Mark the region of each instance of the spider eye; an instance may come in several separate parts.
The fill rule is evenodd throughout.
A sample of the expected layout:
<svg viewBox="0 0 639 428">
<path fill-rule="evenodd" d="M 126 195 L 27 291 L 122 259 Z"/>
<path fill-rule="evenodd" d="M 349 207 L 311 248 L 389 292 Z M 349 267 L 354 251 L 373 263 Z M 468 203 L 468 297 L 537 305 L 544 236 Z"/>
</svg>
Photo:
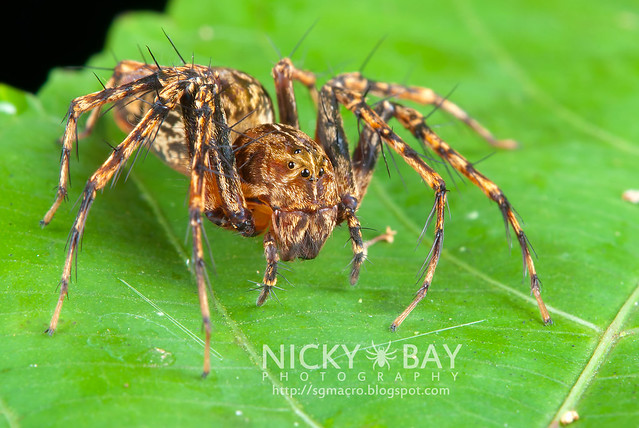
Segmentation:
<svg viewBox="0 0 639 428">
<path fill-rule="evenodd" d="M 295 163 L 291 161 L 291 162 L 288 163 L 289 170 L 290 169 L 294 169 L 295 167 Z"/>
<path fill-rule="evenodd" d="M 320 177 L 324 174 L 325 170 L 324 172 L 324 168 L 320 168 L 318 175 Z"/>
<path fill-rule="evenodd" d="M 305 169 L 301 171 L 301 176 L 306 178 L 310 176 L 310 171 L 307 169 Z"/>
<path fill-rule="evenodd" d="M 297 154 L 301 153 L 301 149 L 296 149 L 294 152 L 294 154 Z"/>
</svg>

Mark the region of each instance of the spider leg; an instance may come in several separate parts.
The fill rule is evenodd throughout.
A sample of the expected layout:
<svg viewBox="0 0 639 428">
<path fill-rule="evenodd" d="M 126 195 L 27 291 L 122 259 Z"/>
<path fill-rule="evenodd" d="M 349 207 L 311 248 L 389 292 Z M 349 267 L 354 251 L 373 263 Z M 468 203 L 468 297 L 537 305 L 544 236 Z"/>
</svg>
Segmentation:
<svg viewBox="0 0 639 428">
<path fill-rule="evenodd" d="M 58 208 L 67 195 L 67 187 L 69 179 L 69 167 L 70 155 L 74 143 L 77 139 L 77 122 L 80 116 L 85 112 L 98 108 L 104 104 L 119 101 L 138 93 L 142 93 L 154 90 L 160 90 L 161 84 L 156 75 L 151 75 L 136 81 L 126 84 L 116 88 L 108 88 L 101 91 L 80 97 L 73 100 L 67 113 L 68 117 L 63 140 L 63 146 L 61 156 L 60 174 L 58 188 L 56 194 L 56 199 L 41 221 L 42 226 L 49 224 Z"/>
<path fill-rule="evenodd" d="M 393 332 L 425 296 L 432 281 L 438 261 L 440 257 L 443 243 L 444 231 L 444 215 L 446 200 L 446 188 L 444 180 L 430 167 L 422 160 L 418 153 L 402 140 L 374 110 L 366 104 L 362 96 L 358 92 L 335 86 L 329 89 L 334 93 L 336 100 L 347 108 L 369 127 L 407 162 L 435 192 L 435 201 L 433 209 L 436 219 L 433 244 L 430 251 L 430 255 L 424 273 L 424 280 L 414 299 L 410 304 L 395 320 L 390 327 Z M 325 87 L 332 84 L 328 83 Z"/>
<path fill-rule="evenodd" d="M 359 221 L 355 214 L 355 209 L 347 208 L 346 218 L 352 244 L 352 250 L 354 255 L 351 264 L 350 284 L 355 285 L 358 280 L 362 264 L 366 256 L 366 252 L 363 243 L 361 232 L 361 226 Z"/>
<path fill-rule="evenodd" d="M 413 101 L 422 104 L 436 106 L 464 123 L 490 144 L 496 147 L 507 149 L 517 148 L 518 144 L 515 140 L 508 139 L 500 140 L 494 137 L 492 133 L 457 105 L 429 88 L 413 86 L 408 86 L 392 83 L 380 82 L 365 78 L 362 74 L 358 72 L 341 74 L 332 80 L 336 83 L 335 84 L 362 94 L 370 93 L 376 96 L 387 98 L 395 98 Z"/>
<path fill-rule="evenodd" d="M 267 263 L 262 284 L 263 286 L 260 294 L 257 299 L 256 306 L 262 306 L 269 296 L 272 289 L 277 284 L 277 265 L 279 261 L 279 256 L 277 250 L 275 239 L 270 231 L 264 235 L 264 252 Z"/>
<path fill-rule="evenodd" d="M 255 226 L 253 216 L 247 204 L 241 188 L 241 183 L 236 164 L 235 156 L 230 141 L 230 131 L 225 114 L 220 101 L 219 92 L 216 92 L 212 102 L 212 110 L 211 121 L 206 123 L 206 126 L 211 127 L 211 142 L 207 142 L 205 146 L 207 165 L 205 170 L 210 177 L 206 184 L 206 204 L 204 212 L 210 219 L 223 217 L 222 221 L 217 223 L 224 227 L 232 228 L 245 236 L 255 236 Z M 192 129 L 186 124 L 193 123 L 188 118 L 190 114 L 189 108 L 184 107 L 186 135 L 199 131 L 199 125 Z"/>
<path fill-rule="evenodd" d="M 358 279 L 362 264 L 365 259 L 365 251 L 362 238 L 360 222 L 355 214 L 359 204 L 359 192 L 355 179 L 347 140 L 337 98 L 333 88 L 329 85 L 325 85 L 320 90 L 316 138 L 322 145 L 328 157 L 334 168 L 338 187 L 338 191 L 342 198 L 338 208 L 338 224 L 346 221 L 348 226 L 352 245 L 353 256 L 351 267 L 350 284 L 355 285 Z"/>
<path fill-rule="evenodd" d="M 356 188 L 357 199 L 361 201 L 364 197 L 373 174 L 373 172 L 382 148 L 379 136 L 375 131 L 367 126 L 361 130 L 358 143 L 353 154 L 352 164 Z M 392 106 L 386 101 L 377 105 L 374 110 L 385 123 L 392 117 Z"/>
<path fill-rule="evenodd" d="M 153 134 L 154 130 L 162 121 L 175 101 L 170 100 L 163 103 L 158 103 L 149 110 L 139 123 L 125 139 L 112 153 L 99 169 L 91 177 L 86 184 L 78 213 L 70 233 L 66 258 L 60 283 L 60 292 L 58 301 L 47 332 L 52 335 L 56 330 L 64 299 L 68 294 L 68 286 L 71 273 L 73 259 L 82 236 L 89 211 L 98 191 L 104 188 L 109 181 L 126 162 L 135 151 L 138 146 Z M 75 122 L 71 121 L 67 128 L 66 137 L 75 132 Z M 68 131 L 69 127 L 73 127 L 73 131 Z"/>
<path fill-rule="evenodd" d="M 353 153 L 352 160 L 352 175 L 354 195 L 357 201 L 362 201 L 364 197 L 373 174 L 373 171 L 381 151 L 381 142 L 378 134 L 366 125 L 361 131 L 358 143 Z M 363 243 L 360 256 L 360 248 L 353 239 L 353 251 L 356 256 L 354 257 L 353 270 L 351 277 L 351 285 L 356 282 L 359 271 L 355 272 L 367 256 L 368 248 L 373 242 Z M 377 106 L 374 110 L 385 123 L 391 116 L 389 109 L 384 105 L 388 103 L 385 101 Z M 353 217 L 349 217 L 352 221 L 357 219 Z M 355 226 L 359 229 L 359 223 Z M 349 228 L 352 226 L 349 221 Z M 380 240 L 385 238 L 378 237 Z"/>
<path fill-rule="evenodd" d="M 210 312 L 206 288 L 207 284 L 207 279 L 204 259 L 202 214 L 205 209 L 206 193 L 206 176 L 205 171 L 210 168 L 207 150 L 209 143 L 213 137 L 212 122 L 213 117 L 212 98 L 216 89 L 211 90 L 207 86 L 196 87 L 192 85 L 186 91 L 192 97 L 193 103 L 187 107 L 183 107 L 184 116 L 184 122 L 191 125 L 190 132 L 186 132 L 187 142 L 192 149 L 189 195 L 189 223 L 192 234 L 193 245 L 192 254 L 202 318 L 205 334 L 205 344 L 204 363 L 202 377 L 206 377 L 210 371 L 210 352 L 211 328 Z"/>
<path fill-rule="evenodd" d="M 149 75 L 156 71 L 146 64 L 140 63 L 136 61 L 125 60 L 118 63 L 114 69 L 112 75 L 104 86 L 105 89 L 113 88 Z M 86 122 L 83 130 L 77 135 L 77 139 L 80 140 L 89 136 L 93 130 L 100 116 L 102 105 L 99 105 L 92 110 Z"/>
<path fill-rule="evenodd" d="M 193 239 L 193 257 L 199 298 L 205 333 L 205 348 L 203 378 L 210 372 L 210 350 L 211 328 L 210 313 L 206 289 L 207 279 L 204 258 L 202 213 L 213 219 L 217 219 L 246 236 L 252 236 L 254 232 L 254 221 L 241 191 L 239 175 L 236 168 L 234 155 L 229 140 L 230 131 L 220 99 L 219 75 L 214 75 L 210 81 L 197 77 L 187 86 L 181 99 L 186 142 L 191 153 L 189 204 L 189 222 Z"/>
<path fill-rule="evenodd" d="M 498 205 L 506 223 L 506 227 L 510 224 L 520 244 L 523 259 L 524 271 L 527 269 L 530 276 L 531 293 L 535 296 L 544 323 L 549 325 L 552 321 L 540 294 L 540 284 L 531 255 L 530 244 L 516 217 L 511 205 L 500 188 L 485 176 L 475 169 L 473 165 L 441 139 L 426 123 L 422 114 L 411 108 L 397 104 L 393 104 L 394 110 L 394 115 L 402 125 L 424 144 L 428 145 L 432 150 L 449 163 L 454 168 L 465 176 L 485 193 L 487 197 L 494 201 Z"/>
<path fill-rule="evenodd" d="M 315 86 L 316 78 L 314 74 L 308 71 L 297 69 L 289 58 L 283 58 L 273 68 L 272 73 L 275 83 L 280 123 L 289 125 L 299 129 L 299 122 L 296 102 L 294 93 L 293 82 L 295 80 L 301 82 L 309 91 L 316 106 L 318 102 L 318 97 L 317 90 Z"/>
<path fill-rule="evenodd" d="M 210 314 L 206 289 L 207 279 L 204 261 L 202 214 L 221 226 L 233 229 L 245 236 L 255 236 L 254 219 L 244 197 L 232 147 L 230 141 L 230 129 L 221 101 L 221 85 L 218 73 L 211 76 L 199 76 L 189 83 L 181 100 L 181 104 L 186 142 L 191 155 L 189 205 L 189 219 L 193 240 L 193 259 L 205 334 L 205 351 L 203 377 L 207 376 L 210 371 L 210 347 L 211 327 Z"/>
</svg>

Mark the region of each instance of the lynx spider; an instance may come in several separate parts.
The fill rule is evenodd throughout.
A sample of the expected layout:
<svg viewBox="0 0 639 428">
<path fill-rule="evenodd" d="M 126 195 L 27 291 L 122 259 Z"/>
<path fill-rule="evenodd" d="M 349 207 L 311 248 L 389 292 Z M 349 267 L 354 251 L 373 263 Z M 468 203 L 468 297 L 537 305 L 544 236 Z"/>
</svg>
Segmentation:
<svg viewBox="0 0 639 428">
<path fill-rule="evenodd" d="M 47 332 L 52 335 L 57 327 L 64 299 L 67 295 L 73 259 L 83 232 L 88 213 L 98 191 L 115 178 L 134 152 L 145 144 L 170 167 L 190 177 L 188 208 L 193 247 L 193 261 L 205 334 L 204 377 L 210 372 L 211 322 L 206 288 L 207 280 L 204 258 L 202 214 L 217 225 L 249 237 L 263 233 L 264 252 L 267 264 L 256 305 L 263 304 L 275 286 L 279 260 L 310 259 L 316 256 L 335 226 L 345 222 L 349 229 L 353 254 L 350 283 L 356 284 L 365 254 L 360 225 L 356 212 L 365 194 L 383 143 L 399 154 L 435 193 L 435 201 L 430 215 L 435 217 L 434 241 L 423 270 L 423 283 L 412 302 L 390 325 L 393 332 L 425 296 L 432 281 L 442 249 L 447 188 L 444 181 L 387 123 L 392 117 L 413 134 L 423 147 L 428 147 L 477 186 L 498 205 L 505 220 L 516 234 L 530 279 L 531 294 L 535 295 L 544 324 L 552 322 L 540 294 L 540 283 L 534 265 L 528 240 L 503 192 L 432 131 L 421 112 L 392 100 L 409 100 L 425 105 L 434 105 L 463 122 L 491 144 L 500 147 L 514 147 L 513 140 L 499 140 L 458 106 L 430 89 L 370 80 L 357 71 L 334 76 L 317 91 L 316 76 L 311 72 L 296 68 L 289 58 L 283 58 L 272 68 L 280 122 L 275 123 L 273 104 L 265 89 L 254 77 L 235 69 L 188 64 L 181 57 L 183 65 L 171 67 L 128 61 L 119 62 L 103 90 L 74 99 L 69 107 L 63 139 L 59 181 L 55 201 L 42 220 L 42 225 L 48 224 L 67 195 L 70 156 L 74 142 L 90 133 L 104 105 L 114 103 L 116 123 L 128 134 L 87 182 L 70 236 L 60 286 L 59 298 Z M 293 81 L 300 82 L 309 90 L 318 113 L 315 139 L 300 131 Z M 352 156 L 343 127 L 340 105 L 351 111 L 364 125 Z M 77 135 L 77 120 L 83 113 L 90 112 L 83 134 Z M 368 93 L 379 97 L 383 100 L 372 107 L 365 100 Z"/>
</svg>

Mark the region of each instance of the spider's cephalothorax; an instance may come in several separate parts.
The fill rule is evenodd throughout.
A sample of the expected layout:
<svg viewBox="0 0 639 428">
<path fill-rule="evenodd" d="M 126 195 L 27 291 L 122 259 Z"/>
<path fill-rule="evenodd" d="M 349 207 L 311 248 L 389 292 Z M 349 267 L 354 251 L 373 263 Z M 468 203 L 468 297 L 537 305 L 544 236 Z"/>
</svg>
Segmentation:
<svg viewBox="0 0 639 428">
<path fill-rule="evenodd" d="M 500 189 L 433 132 L 418 111 L 390 100 L 395 98 L 435 105 L 464 122 L 494 146 L 513 147 L 514 141 L 497 139 L 456 105 L 428 89 L 373 81 L 355 72 L 333 77 L 317 92 L 314 74 L 296 68 L 288 58 L 279 61 L 273 69 L 280 123 L 274 123 L 275 112 L 270 97 L 258 81 L 245 73 L 227 68 L 184 64 L 176 67 L 163 67 L 130 61 L 119 62 L 104 90 L 77 98 L 71 103 L 63 143 L 59 184 L 55 202 L 41 223 L 48 225 L 67 193 L 69 158 L 77 133 L 77 120 L 84 112 L 92 111 L 82 137 L 91 131 L 104 105 L 114 102 L 116 122 L 129 134 L 87 182 L 71 234 L 61 282 L 60 295 L 48 332 L 55 332 L 67 292 L 72 264 L 89 210 L 97 192 L 113 179 L 135 151 L 145 144 L 169 166 L 190 177 L 189 200 L 189 219 L 193 240 L 193 259 L 206 337 L 204 375 L 210 371 L 209 355 L 211 327 L 207 296 L 203 244 L 202 215 L 221 227 L 234 230 L 247 237 L 264 233 L 264 252 L 267 265 L 256 304 L 263 305 L 276 285 L 277 265 L 280 260 L 315 258 L 336 225 L 347 223 L 354 253 L 349 283 L 356 284 L 365 252 L 356 212 L 368 186 L 383 143 L 398 153 L 435 192 L 435 203 L 431 213 L 435 220 L 434 240 L 423 273 L 423 283 L 413 301 L 390 325 L 394 331 L 428 292 L 441 253 L 444 229 L 444 212 L 447 191 L 444 180 L 386 124 L 393 117 L 413 134 L 423 147 L 428 147 L 475 184 L 498 205 L 505 220 L 516 234 L 530 278 L 531 292 L 535 295 L 544 323 L 552 321 L 540 296 L 540 283 L 535 270 L 528 241 L 508 201 Z M 316 105 L 318 114 L 314 140 L 300 130 L 292 81 L 298 81 L 308 88 Z M 352 155 L 343 128 L 340 106 L 344 106 L 359 118 L 364 125 Z M 373 108 L 366 103 L 365 93 L 384 98 Z"/>
<path fill-rule="evenodd" d="M 237 138 L 234 144 L 237 148 L 236 161 L 244 195 L 253 214 L 257 232 L 263 232 L 270 229 L 274 235 L 280 257 L 284 260 L 291 260 L 297 257 L 304 259 L 311 259 L 316 257 L 319 251 L 337 223 L 337 218 L 339 199 L 335 173 L 321 146 L 301 131 L 287 125 L 271 124 L 265 124 L 247 130 L 245 134 Z M 259 145 L 251 143 L 261 138 Z"/>
</svg>

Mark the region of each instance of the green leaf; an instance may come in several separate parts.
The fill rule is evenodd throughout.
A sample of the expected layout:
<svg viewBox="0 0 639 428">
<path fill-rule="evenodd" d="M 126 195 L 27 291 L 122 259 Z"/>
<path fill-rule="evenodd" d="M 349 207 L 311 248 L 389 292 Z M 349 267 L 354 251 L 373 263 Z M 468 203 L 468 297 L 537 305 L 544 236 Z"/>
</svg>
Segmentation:
<svg viewBox="0 0 639 428">
<path fill-rule="evenodd" d="M 570 409 L 578 411 L 581 426 L 635 426 L 639 421 L 637 408 L 638 348 L 639 207 L 621 199 L 625 190 L 638 187 L 639 134 L 637 84 L 639 13 L 634 3 L 566 2 L 559 3 L 478 1 L 434 2 L 320 2 L 276 6 L 258 2 L 229 2 L 222 8 L 184 0 L 172 2 L 166 14 L 134 13 L 121 16 L 112 26 L 104 52 L 91 59 L 90 66 L 114 67 L 113 57 L 140 59 L 139 47 L 148 46 L 159 63 L 170 65 L 180 62 L 161 30 L 166 31 L 186 59 L 192 53 L 197 63 L 233 66 L 257 76 L 274 95 L 270 69 L 278 57 L 269 40 L 287 55 L 317 18 L 318 23 L 293 56 L 295 62 L 327 79 L 334 72 L 357 70 L 379 39 L 388 36 L 363 70 L 371 78 L 431 87 L 458 103 L 500 137 L 522 141 L 520 150 L 495 152 L 461 124 L 438 111 L 429 120 L 439 134 L 502 188 L 521 216 L 538 257 L 536 263 L 555 325 L 545 328 L 521 272 L 519 249 L 508 250 L 499 209 L 471 184 L 432 162 L 449 184 L 450 217 L 446 219 L 445 249 L 428 295 L 395 334 L 388 331 L 389 324 L 411 300 L 417 288 L 415 276 L 431 244 L 429 230 L 421 246 L 415 246 L 432 204 L 432 193 L 397 155 L 379 168 L 359 214 L 369 240 L 389 225 L 398 232 L 394 243 L 373 246 L 357 287 L 348 286 L 348 230 L 338 227 L 317 260 L 286 263 L 278 300 L 256 309 L 250 281 L 260 281 L 264 266 L 261 239 L 246 239 L 208 224 L 207 232 L 216 266 L 211 271 L 214 334 L 211 376 L 201 380 L 203 345 L 197 291 L 188 264 L 186 193 L 189 181 L 151 156 L 137 162 L 130 178 L 99 194 L 89 217 L 77 268 L 55 337 L 44 335 L 56 301 L 68 230 L 73 222 L 82 185 L 112 149 L 123 137 L 107 113 L 91 137 L 79 144 L 79 161 L 72 159 L 70 200 L 45 230 L 38 223 L 53 200 L 58 174 L 62 120 L 71 98 L 102 89 L 91 71 L 54 71 L 37 97 L 11 92 L 9 99 L 21 100 L 15 114 L 0 114 L 1 239 L 0 280 L 0 411 L 7 426 L 135 425 L 164 426 L 207 424 L 345 426 L 446 425 L 546 426 Z M 302 128 L 312 135 L 315 112 L 303 88 L 297 88 Z M 339 367 L 304 368 L 299 353 L 306 346 L 303 363 L 320 364 L 324 344 Z M 350 139 L 357 139 L 357 122 L 345 112 Z M 393 126 L 411 145 L 415 141 L 394 122 Z M 351 369 L 346 353 L 359 346 Z M 388 361 L 372 359 L 388 348 Z M 432 387 L 431 395 L 409 395 Z M 109 71 L 95 70 L 105 82 Z"/>
</svg>

